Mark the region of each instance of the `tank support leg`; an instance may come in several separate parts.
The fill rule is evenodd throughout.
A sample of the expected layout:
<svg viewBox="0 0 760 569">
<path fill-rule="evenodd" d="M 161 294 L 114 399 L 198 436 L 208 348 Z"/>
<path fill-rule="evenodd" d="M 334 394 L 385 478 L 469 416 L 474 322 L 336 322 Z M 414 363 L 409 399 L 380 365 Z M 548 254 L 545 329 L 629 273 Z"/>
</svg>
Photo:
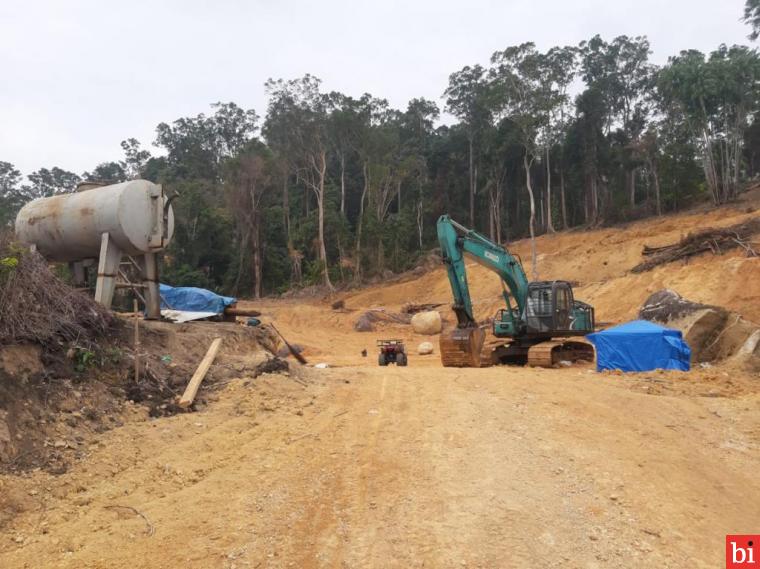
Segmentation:
<svg viewBox="0 0 760 569">
<path fill-rule="evenodd" d="M 146 319 L 160 319 L 160 298 L 158 276 L 157 254 L 153 253 L 146 253 L 141 260 L 142 276 L 145 287 L 146 315 Z"/>
<path fill-rule="evenodd" d="M 122 254 L 116 245 L 111 241 L 108 233 L 103 233 L 101 239 L 101 244 L 95 295 L 95 301 L 110 309 L 113 298 L 117 276 Z"/>
<path fill-rule="evenodd" d="M 80 287 L 85 286 L 86 282 L 86 273 L 84 265 L 82 261 L 69 262 L 69 267 L 72 274 L 72 279 L 75 286 Z"/>
</svg>

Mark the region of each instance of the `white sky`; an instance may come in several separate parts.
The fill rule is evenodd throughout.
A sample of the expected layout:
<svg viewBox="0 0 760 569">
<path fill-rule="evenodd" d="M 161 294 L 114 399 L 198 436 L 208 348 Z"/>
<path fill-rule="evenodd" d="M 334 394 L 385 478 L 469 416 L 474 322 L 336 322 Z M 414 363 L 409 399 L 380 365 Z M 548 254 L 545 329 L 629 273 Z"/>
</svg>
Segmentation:
<svg viewBox="0 0 760 569">
<path fill-rule="evenodd" d="M 449 74 L 470 63 L 486 64 L 493 51 L 526 41 L 534 41 L 540 49 L 577 43 L 598 33 L 608 40 L 620 34 L 649 36 L 655 63 L 662 63 L 682 49 L 695 48 L 707 52 L 721 44 L 747 43 L 748 27 L 740 22 L 745 0 L 432 0 L 428 1 L 296 0 L 181 0 L 0 0 L 0 160 L 14 163 L 25 175 L 40 167 L 57 166 L 80 173 L 104 161 L 122 159 L 120 140 L 136 137 L 151 151 L 157 123 L 209 111 L 210 102 L 231 101 L 265 115 L 266 99 L 263 84 L 268 78 L 295 78 L 307 72 L 322 78 L 325 90 L 338 90 L 357 96 L 367 91 L 401 108 L 412 98 L 422 96 L 439 102 Z"/>
</svg>

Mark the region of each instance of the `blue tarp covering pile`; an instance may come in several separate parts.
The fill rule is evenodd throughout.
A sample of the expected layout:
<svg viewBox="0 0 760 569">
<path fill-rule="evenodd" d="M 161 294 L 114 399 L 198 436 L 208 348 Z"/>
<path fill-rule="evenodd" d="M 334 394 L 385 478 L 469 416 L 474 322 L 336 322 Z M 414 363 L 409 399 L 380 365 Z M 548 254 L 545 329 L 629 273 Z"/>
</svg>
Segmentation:
<svg viewBox="0 0 760 569">
<path fill-rule="evenodd" d="M 193 287 L 174 287 L 164 284 L 160 284 L 161 306 L 162 309 L 171 309 L 180 311 L 199 312 L 211 312 L 219 314 L 223 312 L 226 307 L 236 302 L 235 298 L 222 296 L 205 289 Z"/>
<path fill-rule="evenodd" d="M 648 371 L 659 369 L 666 369 L 686 371 L 690 369 L 691 350 L 683 339 L 680 331 L 671 329 L 643 320 L 637 320 L 586 336 L 595 345 L 597 356 L 597 370 Z"/>
</svg>

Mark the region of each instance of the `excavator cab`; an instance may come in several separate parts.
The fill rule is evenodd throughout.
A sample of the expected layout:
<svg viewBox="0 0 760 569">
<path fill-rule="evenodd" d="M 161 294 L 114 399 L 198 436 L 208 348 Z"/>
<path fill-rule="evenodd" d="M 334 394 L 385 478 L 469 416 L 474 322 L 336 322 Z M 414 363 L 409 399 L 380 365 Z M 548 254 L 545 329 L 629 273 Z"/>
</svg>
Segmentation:
<svg viewBox="0 0 760 569">
<path fill-rule="evenodd" d="M 537 336 L 546 335 L 555 336 L 583 334 L 594 331 L 594 315 L 593 308 L 588 304 L 574 300 L 572 286 L 568 281 L 542 281 L 529 283 L 525 309 L 526 314 L 524 319 L 527 334 Z"/>
<path fill-rule="evenodd" d="M 571 309 L 573 301 L 572 289 L 569 283 L 562 281 L 545 281 L 543 282 L 533 282 L 529 284 L 524 318 L 527 333 L 531 335 L 553 334 L 557 331 L 569 331 L 571 327 Z"/>
<path fill-rule="evenodd" d="M 498 338 L 503 338 L 528 335 L 536 337 L 546 336 L 580 335 L 594 331 L 594 308 L 583 302 L 575 300 L 571 284 L 565 281 L 541 281 L 529 283 L 524 318 L 519 318 L 516 310 L 508 302 L 508 307 L 498 311 L 493 321 L 493 335 Z"/>
</svg>

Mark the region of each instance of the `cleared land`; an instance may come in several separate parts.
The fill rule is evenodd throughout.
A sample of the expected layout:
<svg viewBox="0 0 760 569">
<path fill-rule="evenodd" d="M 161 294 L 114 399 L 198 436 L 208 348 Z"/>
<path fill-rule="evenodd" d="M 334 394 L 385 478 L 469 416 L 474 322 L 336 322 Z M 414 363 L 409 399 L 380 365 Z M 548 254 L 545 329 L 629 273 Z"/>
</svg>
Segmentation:
<svg viewBox="0 0 760 569">
<path fill-rule="evenodd" d="M 397 312 L 403 302 L 448 302 L 444 273 L 437 268 L 422 275 L 345 294 L 346 311 L 331 311 L 330 300 L 281 300 L 257 304 L 290 340 L 303 346 L 311 363 L 328 362 L 331 368 L 212 382 L 200 391 L 208 403 L 200 412 L 153 419 L 137 404 L 124 414 L 124 425 L 97 436 L 83 458 L 58 477 L 42 471 L 0 476 L 0 505 L 6 514 L 0 545 L 0 567 L 130 568 L 135 567 L 580 567 L 722 567 L 725 534 L 757 532 L 760 509 L 760 380 L 754 371 L 724 364 L 688 373 L 600 374 L 585 366 L 553 370 L 501 368 L 470 370 L 440 368 L 438 356 L 411 356 L 409 368 L 377 368 L 373 340 L 401 336 L 413 349 L 422 338 L 403 325 L 391 323 L 372 333 L 353 332 L 353 323 L 362 311 L 378 305 Z M 727 208 L 709 213 L 677 216 L 616 229 L 564 234 L 540 240 L 542 278 L 561 277 L 580 282 L 578 297 L 595 304 L 600 321 L 632 318 L 645 297 L 656 289 L 671 287 L 692 300 L 725 306 L 760 321 L 758 261 L 735 251 L 719 257 L 706 255 L 635 275 L 626 272 L 640 260 L 641 246 L 672 243 L 695 227 L 730 225 L 750 216 L 744 211 Z M 498 284 L 491 275 L 473 267 L 478 310 L 484 316 L 497 307 Z"/>
</svg>

